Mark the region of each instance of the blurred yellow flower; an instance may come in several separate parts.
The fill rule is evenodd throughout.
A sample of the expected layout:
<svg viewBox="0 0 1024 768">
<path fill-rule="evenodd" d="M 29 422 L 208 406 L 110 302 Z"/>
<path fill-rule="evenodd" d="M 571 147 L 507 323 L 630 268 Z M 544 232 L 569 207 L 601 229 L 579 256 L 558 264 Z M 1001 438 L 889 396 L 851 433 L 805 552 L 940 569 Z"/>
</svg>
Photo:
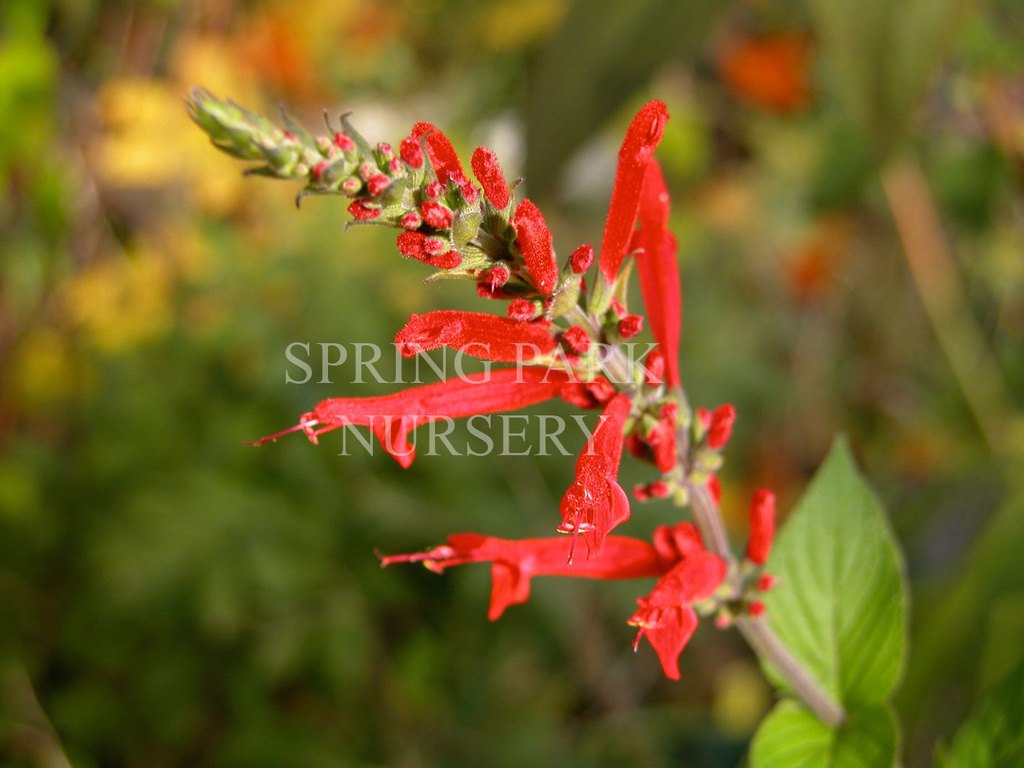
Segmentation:
<svg viewBox="0 0 1024 768">
<path fill-rule="evenodd" d="M 51 327 L 39 325 L 29 330 L 22 338 L 14 350 L 9 368 L 4 371 L 6 388 L 10 391 L 13 401 L 28 411 L 49 406 L 66 399 L 74 393 L 78 385 L 78 377 L 68 339 Z"/>
<path fill-rule="evenodd" d="M 516 50 L 534 42 L 544 36 L 560 22 L 566 10 L 566 3 L 547 0 L 504 0 L 493 4 L 481 14 L 478 25 L 480 34 L 488 47 L 494 50 Z"/>
<path fill-rule="evenodd" d="M 109 257 L 89 265 L 65 286 L 65 306 L 72 322 L 85 336 L 87 340 L 103 352 L 114 353 L 127 350 L 165 334 L 172 327 L 173 315 L 171 304 L 171 276 L 167 265 L 157 254 L 147 249 L 141 249 L 134 253 Z"/>
<path fill-rule="evenodd" d="M 729 663 L 720 669 L 716 678 L 712 717 L 717 728 L 722 732 L 736 738 L 744 738 L 749 737 L 771 705 L 771 693 L 755 664 L 744 660 L 738 660 Z"/>
<path fill-rule="evenodd" d="M 207 139 L 190 121 L 184 107 L 183 97 L 189 85 L 200 81 L 240 97 L 248 91 L 239 78 L 231 76 L 232 64 L 227 52 L 217 50 L 216 41 L 187 37 L 179 46 L 179 58 L 189 64 L 181 67 L 182 83 L 131 77 L 111 79 L 99 89 L 97 100 L 105 131 L 92 148 L 91 158 L 98 174 L 107 184 L 127 188 L 151 188 L 177 186 L 189 191 L 199 206 L 214 213 L 227 213 L 243 200 L 244 182 L 236 162 L 211 150 Z M 195 74 L 195 80 L 183 79 Z"/>
</svg>

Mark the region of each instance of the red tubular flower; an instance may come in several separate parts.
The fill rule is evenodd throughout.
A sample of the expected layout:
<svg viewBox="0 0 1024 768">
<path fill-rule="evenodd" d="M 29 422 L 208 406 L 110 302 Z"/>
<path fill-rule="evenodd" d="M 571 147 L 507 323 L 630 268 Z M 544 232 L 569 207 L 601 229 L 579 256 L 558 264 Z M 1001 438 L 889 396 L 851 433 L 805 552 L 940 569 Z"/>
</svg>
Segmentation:
<svg viewBox="0 0 1024 768">
<path fill-rule="evenodd" d="M 646 637 L 656 652 L 665 674 L 671 679 L 679 679 L 678 657 L 696 629 L 698 619 L 692 604 L 710 597 L 726 577 L 727 565 L 722 558 L 701 548 L 691 547 L 671 570 L 659 580 L 650 594 L 637 600 L 639 608 L 628 621 L 639 628 L 634 645 L 635 649 L 641 638 Z"/>
<path fill-rule="evenodd" d="M 472 377 L 454 378 L 381 396 L 327 399 L 321 402 L 311 411 L 303 415 L 297 425 L 257 441 L 256 445 L 272 441 L 285 434 L 301 430 L 316 444 L 319 434 L 348 425 L 369 427 L 384 449 L 404 468 L 409 468 L 415 457 L 415 446 L 407 439 L 411 431 L 432 421 L 514 410 L 567 394 L 572 398 L 578 385 L 567 372 L 540 368 L 511 368 L 480 374 Z"/>
<path fill-rule="evenodd" d="M 525 602 L 529 598 L 531 577 L 539 575 L 603 579 L 643 578 L 661 575 L 668 569 L 654 546 L 641 540 L 618 536 L 608 536 L 602 554 L 577 563 L 570 563 L 571 541 L 558 537 L 513 541 L 471 533 L 450 535 L 446 544 L 422 553 L 384 557 L 381 565 L 409 562 L 423 562 L 431 571 L 440 572 L 451 566 L 477 562 L 492 562 L 492 589 L 488 617 L 493 621 L 500 617 L 508 606 Z"/>
<path fill-rule="evenodd" d="M 607 403 L 599 423 L 577 461 L 575 480 L 563 496 L 560 507 L 563 520 L 557 529 L 560 533 L 582 534 L 588 546 L 588 557 L 598 556 L 608 532 L 630 517 L 628 497 L 619 484 L 617 478 L 624 438 L 623 428 L 631 409 L 631 401 L 628 395 L 618 394 Z"/>
<path fill-rule="evenodd" d="M 677 247 L 675 239 L 668 228 L 670 198 L 659 165 L 653 157 L 647 164 L 638 211 L 640 229 L 634 233 L 630 249 L 641 251 L 636 258 L 641 291 L 653 335 L 665 355 L 667 383 L 673 387 L 679 385 L 678 356 L 681 325 L 681 291 L 676 256 Z"/>
<path fill-rule="evenodd" d="M 672 526 L 660 526 L 654 531 L 652 543 L 629 537 L 611 535 L 606 538 L 602 551 L 581 562 L 570 562 L 573 543 L 562 538 L 548 538 L 513 541 L 472 533 L 450 535 L 445 544 L 421 553 L 393 555 L 380 558 L 383 566 L 399 563 L 421 562 L 431 571 L 442 572 L 450 566 L 483 562 L 491 562 L 492 588 L 488 616 L 493 622 L 510 606 L 525 602 L 530 596 L 531 579 L 535 576 L 568 576 L 592 579 L 621 579 L 661 577 L 651 593 L 638 601 L 640 607 L 628 621 L 641 628 L 636 639 L 646 636 L 656 651 L 667 676 L 678 680 L 678 656 L 696 627 L 697 619 L 692 603 L 709 597 L 724 579 L 727 568 L 722 559 L 704 549 L 698 533 L 690 522 Z"/>
<path fill-rule="evenodd" d="M 775 496 L 771 491 L 764 489 L 759 489 L 755 494 L 752 502 L 750 531 L 746 554 L 747 559 L 758 565 L 764 565 L 768 558 L 773 541 L 775 525 L 776 501 Z"/>
<path fill-rule="evenodd" d="M 523 256 L 527 268 L 538 290 L 545 295 L 550 295 L 555 289 L 558 278 L 558 269 L 554 251 L 551 233 L 541 212 L 533 202 L 525 198 L 518 205 L 514 214 L 513 223 L 517 236 L 516 243 Z"/>
<path fill-rule="evenodd" d="M 642 107 L 629 126 L 619 152 L 619 161 L 602 242 L 599 265 L 606 279 L 611 282 L 617 274 L 634 228 L 647 164 L 660 141 L 668 118 L 668 113 L 663 101 L 654 100 Z"/>
<path fill-rule="evenodd" d="M 487 198 L 496 209 L 504 210 L 512 197 L 496 154 L 490 149 L 483 147 L 477 147 L 471 158 L 471 167 Z"/>
<path fill-rule="evenodd" d="M 553 351 L 556 346 L 556 340 L 543 324 L 522 322 L 489 314 L 454 310 L 437 310 L 421 315 L 413 314 L 405 326 L 395 335 L 395 342 L 404 356 L 411 357 L 419 353 L 446 346 L 485 360 L 504 362 L 526 362 Z"/>
<path fill-rule="evenodd" d="M 457 182 L 465 177 L 460 161 L 451 143 L 444 133 L 431 124 L 424 122 L 419 122 L 414 125 L 411 136 L 418 140 L 424 138 L 429 159 L 439 181 L 443 185 L 453 178 Z"/>
</svg>

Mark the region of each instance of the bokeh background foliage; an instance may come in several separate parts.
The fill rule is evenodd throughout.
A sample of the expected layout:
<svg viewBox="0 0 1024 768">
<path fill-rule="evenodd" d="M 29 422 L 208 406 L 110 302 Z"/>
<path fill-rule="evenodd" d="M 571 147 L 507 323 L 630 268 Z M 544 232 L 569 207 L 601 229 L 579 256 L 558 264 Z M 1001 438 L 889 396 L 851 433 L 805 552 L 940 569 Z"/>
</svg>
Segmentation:
<svg viewBox="0 0 1024 768">
<path fill-rule="evenodd" d="M 931 749 L 1018 660 L 1024 628 L 1022 437 L 1019 394 L 1024 388 L 1024 10 L 1013 0 L 644 2 L 580 1 L 213 2 L 9 0 L 0 9 L 0 756 L 10 766 L 500 766 L 736 766 L 771 697 L 748 653 L 731 635 L 704 628 L 683 660 L 684 682 L 666 684 L 651 653 L 630 653 L 632 585 L 537 581 L 534 598 L 493 625 L 486 621 L 487 569 L 470 568 L 439 578 L 419 569 L 380 571 L 373 551 L 417 550 L 458 529 L 521 537 L 547 534 L 573 463 L 565 457 L 422 457 L 406 472 L 382 455 L 339 456 L 340 437 L 315 448 L 298 437 L 256 450 L 241 443 L 287 425 L 323 396 L 393 391 L 395 384 L 354 381 L 354 366 L 339 366 L 303 385 L 286 384 L 288 343 L 386 343 L 408 313 L 442 305 L 480 306 L 459 287 L 422 284 L 416 265 L 400 262 L 388 232 L 349 230 L 335 198 L 292 205 L 294 189 L 241 175 L 187 122 L 181 98 L 194 83 L 266 112 L 282 102 L 312 127 L 323 109 L 348 111 L 367 136 L 397 142 L 421 118 L 443 125 L 462 151 L 487 142 L 543 203 L 560 251 L 599 239 L 618 137 L 632 108 L 657 95 L 673 112 L 661 153 L 673 190 L 686 304 L 683 372 L 695 403 L 734 402 L 742 415 L 722 479 L 738 539 L 749 489 L 770 483 L 790 507 L 836 432 L 844 432 L 887 507 L 906 551 L 914 590 L 911 653 L 900 700 L 907 766 L 931 765 Z M 636 507 L 628 532 L 641 535 L 674 513 L 659 503 Z M 644 477 L 628 464 L 626 482 Z"/>
</svg>

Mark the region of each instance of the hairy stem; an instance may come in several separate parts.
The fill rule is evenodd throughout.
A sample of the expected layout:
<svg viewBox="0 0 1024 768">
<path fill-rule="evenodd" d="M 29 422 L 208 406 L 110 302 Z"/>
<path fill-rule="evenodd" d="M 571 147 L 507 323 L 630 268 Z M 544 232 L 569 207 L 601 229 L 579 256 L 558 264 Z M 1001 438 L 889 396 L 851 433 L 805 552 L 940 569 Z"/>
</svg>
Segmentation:
<svg viewBox="0 0 1024 768">
<path fill-rule="evenodd" d="M 761 660 L 776 670 L 787 683 L 796 697 L 824 723 L 832 728 L 837 728 L 845 719 L 845 713 L 841 705 L 828 694 L 806 668 L 790 651 L 772 629 L 765 617 L 756 618 L 741 615 L 734 624 Z M 720 510 L 705 486 L 701 484 L 687 483 L 687 490 L 695 522 L 708 548 L 720 556 L 728 563 L 735 582 L 738 576 L 735 557 L 731 549 Z M 681 460 L 686 460 L 681 452 Z"/>
</svg>

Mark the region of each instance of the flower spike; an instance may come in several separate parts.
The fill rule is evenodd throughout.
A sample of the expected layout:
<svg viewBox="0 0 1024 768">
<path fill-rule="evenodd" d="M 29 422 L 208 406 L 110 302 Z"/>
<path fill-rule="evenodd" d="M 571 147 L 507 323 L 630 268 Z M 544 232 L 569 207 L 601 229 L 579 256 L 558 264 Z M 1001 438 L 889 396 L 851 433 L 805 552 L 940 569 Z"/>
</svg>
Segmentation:
<svg viewBox="0 0 1024 768">
<path fill-rule="evenodd" d="M 647 163 L 660 141 L 669 116 L 665 104 L 659 100 L 654 100 L 642 107 L 630 124 L 619 152 L 619 161 L 602 242 L 599 264 L 604 277 L 610 282 L 614 280 L 623 259 L 635 224 Z"/>
<path fill-rule="evenodd" d="M 404 356 L 408 357 L 445 346 L 485 360 L 504 362 L 527 362 L 555 350 L 556 340 L 541 323 L 519 321 L 484 313 L 453 310 L 438 310 L 419 315 L 413 314 L 403 328 L 395 335 L 395 342 Z"/>
</svg>

